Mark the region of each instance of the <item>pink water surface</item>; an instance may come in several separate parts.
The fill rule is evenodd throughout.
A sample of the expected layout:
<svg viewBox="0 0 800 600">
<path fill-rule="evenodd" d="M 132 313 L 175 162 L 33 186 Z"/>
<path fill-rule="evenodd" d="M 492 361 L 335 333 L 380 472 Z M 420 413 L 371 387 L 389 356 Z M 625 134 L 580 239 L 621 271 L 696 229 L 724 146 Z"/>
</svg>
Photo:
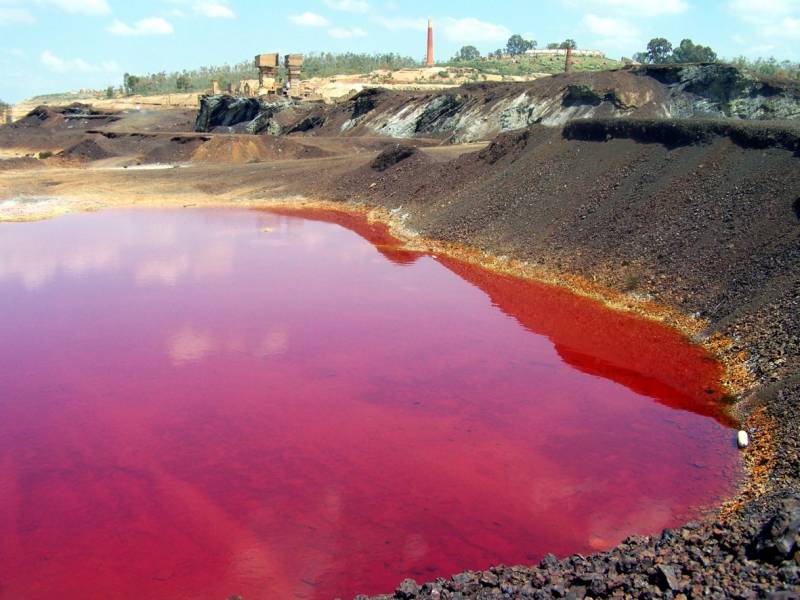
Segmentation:
<svg viewBox="0 0 800 600">
<path fill-rule="evenodd" d="M 498 564 L 533 563 L 550 551 L 562 555 L 609 547 L 631 533 L 654 533 L 697 515 L 731 491 L 740 468 L 719 402 L 719 366 L 668 328 L 616 313 L 561 290 L 488 273 L 458 262 L 399 251 L 382 228 L 333 214 L 282 215 L 252 211 L 187 209 L 120 211 L 73 215 L 38 223 L 0 225 L 0 599 L 221 599 L 328 598 L 389 591 L 405 576 L 423 580 Z"/>
</svg>

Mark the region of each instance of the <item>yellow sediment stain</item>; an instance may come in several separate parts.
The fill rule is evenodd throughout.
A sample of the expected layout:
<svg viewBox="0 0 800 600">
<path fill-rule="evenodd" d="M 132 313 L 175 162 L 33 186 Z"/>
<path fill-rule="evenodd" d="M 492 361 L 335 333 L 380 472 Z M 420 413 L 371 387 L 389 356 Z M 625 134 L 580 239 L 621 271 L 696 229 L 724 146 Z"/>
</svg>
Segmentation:
<svg viewBox="0 0 800 600">
<path fill-rule="evenodd" d="M 751 411 L 744 424 L 747 429 L 754 432 L 749 447 L 743 451 L 744 468 L 748 476 L 741 484 L 738 495 L 725 502 L 720 509 L 720 517 L 724 520 L 729 518 L 742 508 L 746 501 L 762 496 L 769 491 L 769 476 L 774 467 L 776 461 L 775 452 L 775 443 L 773 438 L 774 424 L 773 418 L 768 415 L 765 407 L 761 406 Z"/>
</svg>

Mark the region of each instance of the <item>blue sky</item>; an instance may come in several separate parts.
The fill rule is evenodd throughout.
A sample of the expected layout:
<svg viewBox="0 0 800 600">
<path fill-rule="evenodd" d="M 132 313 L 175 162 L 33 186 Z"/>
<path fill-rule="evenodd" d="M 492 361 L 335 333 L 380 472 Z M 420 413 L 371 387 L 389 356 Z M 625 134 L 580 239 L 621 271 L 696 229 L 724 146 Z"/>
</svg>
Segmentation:
<svg viewBox="0 0 800 600">
<path fill-rule="evenodd" d="M 425 51 L 426 18 L 434 18 L 438 58 L 451 57 L 462 45 L 473 44 L 486 53 L 502 46 L 511 33 L 520 33 L 543 44 L 572 37 L 581 48 L 602 50 L 612 57 L 629 56 L 643 48 L 650 38 L 663 35 L 677 44 L 684 36 L 711 46 L 722 56 L 777 57 L 800 61 L 800 0 L 479 0 L 441 1 L 401 0 L 136 0 L 0 0 L 0 99 L 13 102 L 35 94 L 120 84 L 123 72 L 140 73 L 237 62 L 261 52 L 364 51 L 396 52 L 422 58 Z"/>
</svg>

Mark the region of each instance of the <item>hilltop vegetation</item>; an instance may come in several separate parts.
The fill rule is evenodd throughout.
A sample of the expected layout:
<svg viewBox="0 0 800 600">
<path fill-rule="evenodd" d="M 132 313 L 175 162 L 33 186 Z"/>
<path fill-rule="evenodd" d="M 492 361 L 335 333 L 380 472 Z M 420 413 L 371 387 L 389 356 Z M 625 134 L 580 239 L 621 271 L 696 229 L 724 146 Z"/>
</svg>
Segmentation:
<svg viewBox="0 0 800 600">
<path fill-rule="evenodd" d="M 677 47 L 673 47 L 672 43 L 664 38 L 654 38 L 649 42 L 645 51 L 634 55 L 635 61 L 650 64 L 725 62 L 732 65 L 745 72 L 759 76 L 773 78 L 785 81 L 800 82 L 800 63 L 785 60 L 780 61 L 774 57 L 753 59 L 741 56 L 729 61 L 720 61 L 717 54 L 712 48 L 695 43 L 690 39 L 683 39 Z"/>
<path fill-rule="evenodd" d="M 475 69 L 478 73 L 508 76 L 524 76 L 540 73 L 554 74 L 565 71 L 565 57 L 561 55 L 546 55 L 527 54 L 525 53 L 538 47 L 538 41 L 525 39 L 520 34 L 514 34 L 508 40 L 505 47 L 498 49 L 483 56 L 477 48 L 470 45 L 462 47 L 456 55 L 444 65 L 449 66 Z M 574 56 L 572 62 L 574 71 L 598 71 L 622 67 L 622 62 L 604 57 Z M 562 49 L 577 49 L 577 42 L 571 38 L 560 42 L 552 42 L 545 45 L 548 50 Z"/>
<path fill-rule="evenodd" d="M 217 79 L 224 88 L 228 83 L 234 83 L 244 79 L 257 79 L 258 73 L 252 61 L 244 61 L 234 65 L 206 66 L 195 69 L 169 73 L 163 72 L 141 75 L 125 74 L 121 92 L 128 95 L 138 94 L 142 95 L 205 91 L 211 87 L 211 81 Z M 391 53 L 381 54 L 353 53 L 336 54 L 330 53 L 307 54 L 301 78 L 327 77 L 339 74 L 353 74 L 366 73 L 379 69 L 395 70 L 407 67 L 418 67 L 422 64 L 413 58 Z M 281 66 L 278 75 L 281 80 L 285 76 L 285 70 Z"/>
<path fill-rule="evenodd" d="M 492 57 L 464 60 L 454 59 L 448 62 L 444 66 L 473 68 L 479 73 L 509 76 L 524 76 L 539 73 L 553 74 L 563 72 L 565 65 L 565 56 L 541 56 L 521 55 L 512 59 L 503 59 Z M 621 67 L 623 63 L 619 61 L 607 58 L 591 57 L 573 57 L 573 71 L 601 71 Z"/>
<path fill-rule="evenodd" d="M 229 82 L 235 85 L 241 80 L 258 78 L 258 73 L 250 59 L 232 65 L 204 66 L 195 69 L 171 72 L 164 71 L 140 75 L 126 73 L 120 87 L 112 86 L 101 92 L 47 94 L 33 99 L 44 103 L 69 97 L 101 97 L 112 98 L 124 95 L 156 95 L 180 93 L 201 93 L 210 89 L 212 80 L 217 79 L 224 89 Z M 475 46 L 465 46 L 451 59 L 436 66 L 472 69 L 476 80 L 480 75 L 527 76 L 539 73 L 552 74 L 563 72 L 565 59 L 563 55 L 524 54 L 528 50 L 538 48 L 538 42 L 514 34 L 505 47 L 483 56 Z M 666 38 L 653 38 L 644 52 L 634 55 L 638 62 L 657 64 L 692 62 L 728 62 L 741 70 L 759 76 L 800 83 L 800 63 L 759 58 L 755 60 L 739 57 L 729 61 L 721 61 L 712 48 L 685 39 L 675 48 Z M 365 74 L 378 70 L 394 70 L 423 67 L 422 62 L 410 57 L 392 53 L 380 54 L 354 53 L 317 53 L 306 55 L 302 78 Z M 623 61 L 605 57 L 587 56 L 573 56 L 573 70 L 577 72 L 593 72 L 618 68 L 624 65 Z M 578 48 L 573 39 L 545 44 L 547 49 Z M 286 76 L 284 69 L 280 68 L 278 74 L 279 80 Z M 0 111 L 5 104 L 0 100 Z"/>
<path fill-rule="evenodd" d="M 754 60 L 741 56 L 731 61 L 731 64 L 744 71 L 752 73 L 762 77 L 774 78 L 784 81 L 800 82 L 800 63 L 788 61 L 788 60 L 779 61 L 774 56 L 767 59 L 760 58 Z"/>
</svg>

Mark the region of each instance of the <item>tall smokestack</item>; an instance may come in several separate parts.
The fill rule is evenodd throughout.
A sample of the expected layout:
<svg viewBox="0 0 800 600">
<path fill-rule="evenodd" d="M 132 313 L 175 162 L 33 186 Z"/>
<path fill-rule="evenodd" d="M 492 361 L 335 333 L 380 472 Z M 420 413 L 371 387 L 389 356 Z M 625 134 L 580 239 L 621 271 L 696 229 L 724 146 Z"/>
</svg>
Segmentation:
<svg viewBox="0 0 800 600">
<path fill-rule="evenodd" d="M 434 66 L 434 56 L 433 33 L 433 28 L 432 21 L 430 18 L 428 21 L 427 48 L 427 52 L 426 65 L 430 67 Z"/>
</svg>

